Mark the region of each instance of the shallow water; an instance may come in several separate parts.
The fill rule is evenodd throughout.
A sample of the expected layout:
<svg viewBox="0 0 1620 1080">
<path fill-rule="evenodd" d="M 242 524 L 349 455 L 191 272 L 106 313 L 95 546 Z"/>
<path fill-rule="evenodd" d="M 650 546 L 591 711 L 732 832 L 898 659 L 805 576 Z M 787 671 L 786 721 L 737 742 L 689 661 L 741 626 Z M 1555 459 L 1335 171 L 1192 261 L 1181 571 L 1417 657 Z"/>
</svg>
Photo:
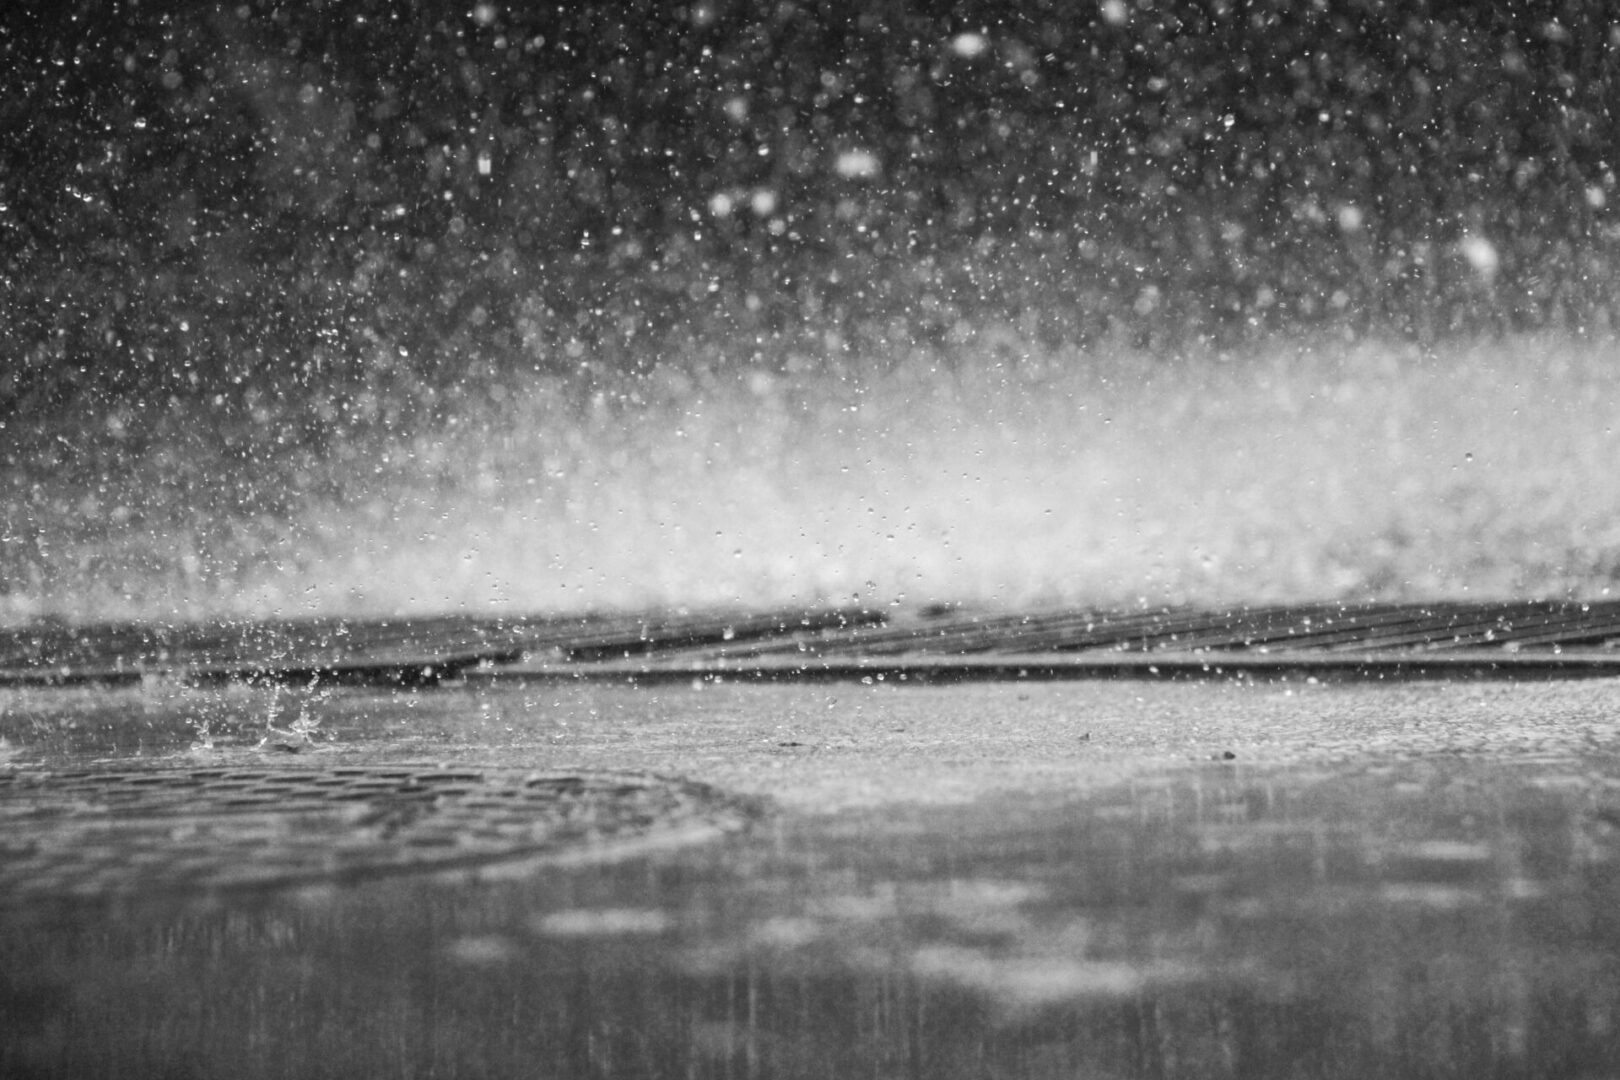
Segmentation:
<svg viewBox="0 0 1620 1080">
<path fill-rule="evenodd" d="M 8 913 L 2 937 L 7 1075 L 318 1075 L 819 1076 L 874 1073 L 926 1076 L 1150 1076 L 1581 1075 L 1620 1053 L 1620 923 L 1614 916 L 1620 769 L 1550 761 L 1509 764 L 1429 760 L 1314 773 L 1208 767 L 1142 776 L 1126 784 L 968 805 L 779 818 L 728 841 L 601 865 L 557 865 L 504 876 L 417 878 L 205 902 L 158 903 L 74 917 L 43 910 Z"/>
<path fill-rule="evenodd" d="M 109 880 L 137 883 L 104 902 L 33 897 L 0 909 L 0 1071 L 8 1075 L 173 1075 L 946 1076 L 1594 1076 L 1620 1053 L 1619 764 L 1607 708 L 1614 688 L 1600 682 L 1533 686 L 1334 687 L 1062 685 L 951 688 L 741 687 L 667 694 L 624 688 L 488 688 L 400 694 L 147 689 L 11 693 L 0 716 L 13 777 L 77 767 L 331 771 L 390 759 L 542 769 L 635 766 L 775 797 L 743 832 L 672 835 L 641 847 L 590 842 L 531 857 L 355 880 L 313 872 L 289 888 L 157 885 L 180 875 L 175 858 L 269 866 L 290 842 L 220 827 L 199 854 L 197 837 L 121 816 L 106 824 L 128 849 Z M 55 820 L 15 815 L 7 828 L 10 865 L 61 833 Z M 299 753 L 260 744 L 268 724 L 300 714 L 316 736 Z M 193 746 L 206 720 L 212 750 Z"/>
</svg>

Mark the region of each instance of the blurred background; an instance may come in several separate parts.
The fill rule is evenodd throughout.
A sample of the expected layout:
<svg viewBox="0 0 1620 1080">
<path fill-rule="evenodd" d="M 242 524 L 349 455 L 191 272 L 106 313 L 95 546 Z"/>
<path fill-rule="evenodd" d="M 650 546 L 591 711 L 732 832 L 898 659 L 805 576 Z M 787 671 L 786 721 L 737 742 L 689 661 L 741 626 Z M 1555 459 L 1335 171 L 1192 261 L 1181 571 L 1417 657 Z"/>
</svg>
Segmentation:
<svg viewBox="0 0 1620 1080">
<path fill-rule="evenodd" d="M 828 603 L 1138 604 L 1514 595 L 1596 597 L 1620 582 L 1618 303 L 1620 28 L 1603 2 L 991 2 L 500 4 L 81 2 L 0 15 L 0 620 L 527 611 Z"/>
</svg>

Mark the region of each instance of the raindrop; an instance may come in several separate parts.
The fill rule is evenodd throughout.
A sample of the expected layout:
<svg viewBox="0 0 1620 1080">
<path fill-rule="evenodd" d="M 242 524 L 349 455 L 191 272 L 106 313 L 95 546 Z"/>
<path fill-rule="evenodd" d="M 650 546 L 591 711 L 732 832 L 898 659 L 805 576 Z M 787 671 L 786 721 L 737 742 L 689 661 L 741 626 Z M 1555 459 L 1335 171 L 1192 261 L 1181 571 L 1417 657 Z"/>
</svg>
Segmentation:
<svg viewBox="0 0 1620 1080">
<path fill-rule="evenodd" d="M 1484 238 L 1475 234 L 1464 235 L 1459 242 L 1459 247 L 1465 259 L 1480 277 L 1487 279 L 1493 278 L 1498 270 L 1499 256 L 1496 247 Z"/>
<path fill-rule="evenodd" d="M 988 42 L 984 36 L 978 33 L 967 32 L 959 34 L 950 43 L 951 50 L 957 55 L 967 59 L 974 59 L 984 54 L 988 48 Z"/>
<path fill-rule="evenodd" d="M 840 176 L 851 179 L 872 179 L 877 177 L 880 171 L 880 163 L 878 157 L 867 149 L 853 149 L 842 152 L 835 161 L 835 170 Z"/>
</svg>

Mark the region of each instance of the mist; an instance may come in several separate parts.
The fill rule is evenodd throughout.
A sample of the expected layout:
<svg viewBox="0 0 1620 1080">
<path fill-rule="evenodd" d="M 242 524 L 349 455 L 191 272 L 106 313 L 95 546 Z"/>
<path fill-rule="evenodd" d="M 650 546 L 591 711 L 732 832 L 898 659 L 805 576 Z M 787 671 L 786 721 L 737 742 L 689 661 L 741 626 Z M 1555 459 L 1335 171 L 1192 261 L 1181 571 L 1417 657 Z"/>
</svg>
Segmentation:
<svg viewBox="0 0 1620 1080">
<path fill-rule="evenodd" d="M 1457 596 L 1602 596 L 1620 576 L 1619 491 L 1608 478 L 1617 409 L 1614 309 L 1613 34 L 1601 5 L 1254 6 L 1104 3 L 1076 19 L 1064 5 L 730 5 L 530 11 L 499 6 L 90 5 L 6 19 L 0 162 L 0 619 L 184 618 L 828 604 L 1126 605 Z"/>
</svg>

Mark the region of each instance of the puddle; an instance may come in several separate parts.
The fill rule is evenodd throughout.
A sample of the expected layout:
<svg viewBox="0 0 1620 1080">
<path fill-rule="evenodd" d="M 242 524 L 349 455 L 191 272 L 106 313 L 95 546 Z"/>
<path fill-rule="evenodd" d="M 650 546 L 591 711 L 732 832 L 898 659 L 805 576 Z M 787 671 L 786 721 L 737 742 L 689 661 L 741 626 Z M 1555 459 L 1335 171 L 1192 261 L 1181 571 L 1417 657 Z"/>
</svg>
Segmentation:
<svg viewBox="0 0 1620 1080">
<path fill-rule="evenodd" d="M 91 919 L 4 919 L 0 1017 L 13 1034 L 2 1062 L 32 1075 L 75 1075 L 113 1061 L 125 1070 L 310 1076 L 429 1071 L 588 1076 L 829 1076 L 883 1067 L 924 1076 L 1221 1075 L 1250 1077 L 1454 1074 L 1532 1075 L 1547 1055 L 1596 1069 L 1620 1050 L 1620 991 L 1610 958 L 1620 952 L 1616 831 L 1607 772 L 1582 789 L 1538 786 L 1535 775 L 1462 760 L 1417 774 L 1386 768 L 1313 775 L 1185 770 L 1107 789 L 955 807 L 772 820 L 746 836 L 604 864 L 534 867 L 505 881 L 408 877 L 341 888 L 303 889 Z"/>
<path fill-rule="evenodd" d="M 1511 739 L 1502 740 L 1471 692 L 1198 695 L 1171 687 L 942 693 L 833 691 L 862 712 L 830 712 L 821 690 L 660 696 L 592 692 L 566 702 L 449 694 L 400 700 L 339 695 L 310 704 L 308 720 L 333 738 L 302 756 L 253 749 L 265 698 L 248 694 L 214 702 L 215 751 L 187 750 L 198 697 L 13 706 L 4 716 L 9 796 L 0 923 L 0 1075 L 550 1075 L 575 1077 L 1098 1076 L 1360 1077 L 1602 1075 L 1620 1055 L 1620 758 L 1593 741 L 1607 714 L 1586 689 L 1492 692 L 1512 709 Z M 602 848 L 592 818 L 638 838 L 681 823 L 682 785 L 563 768 L 612 761 L 696 777 L 749 777 L 789 799 L 742 831 L 706 834 L 707 842 Z M 1227 746 L 1242 707 L 1274 739 L 1283 706 L 1305 701 L 1291 739 L 1336 729 L 1342 740 L 1320 756 L 1242 765 L 1127 755 L 1109 742 L 1128 728 L 1137 746 L 1181 745 L 1189 714 Z M 886 767 L 908 776 L 902 797 L 937 778 L 952 798 L 861 800 L 807 813 L 803 793 L 827 790 L 841 772 L 865 785 Z M 435 852 L 563 835 L 570 827 L 592 834 L 536 859 L 479 848 L 477 873 L 434 864 Z M 1353 755 L 1344 746 L 1421 720 L 1461 748 Z M 534 776 L 599 777 L 601 801 L 582 797 L 568 814 L 523 794 Z M 1039 717 L 1070 725 L 1078 712 L 1094 740 L 1059 748 Z M 62 905 L 72 880 L 97 881 L 95 907 Z M 828 747 L 777 769 L 786 736 Z M 343 872 L 346 860 L 380 859 L 386 874 Z M 352 801 L 307 795 L 325 780 L 356 795 Z M 384 760 L 426 748 L 438 768 Z M 140 730 L 143 753 L 108 753 Z M 66 869 L 89 863 L 103 876 L 77 880 Z"/>
<path fill-rule="evenodd" d="M 632 774 L 531 772 L 422 766 L 205 765 L 196 764 L 0 772 L 0 909 L 47 909 L 69 903 L 147 902 L 164 897 L 214 903 L 221 893 L 280 889 L 300 885 L 351 882 L 398 873 L 477 869 L 521 860 L 614 857 L 625 851 L 703 839 L 746 826 L 759 810 L 753 803 L 724 796 L 702 785 Z"/>
</svg>

